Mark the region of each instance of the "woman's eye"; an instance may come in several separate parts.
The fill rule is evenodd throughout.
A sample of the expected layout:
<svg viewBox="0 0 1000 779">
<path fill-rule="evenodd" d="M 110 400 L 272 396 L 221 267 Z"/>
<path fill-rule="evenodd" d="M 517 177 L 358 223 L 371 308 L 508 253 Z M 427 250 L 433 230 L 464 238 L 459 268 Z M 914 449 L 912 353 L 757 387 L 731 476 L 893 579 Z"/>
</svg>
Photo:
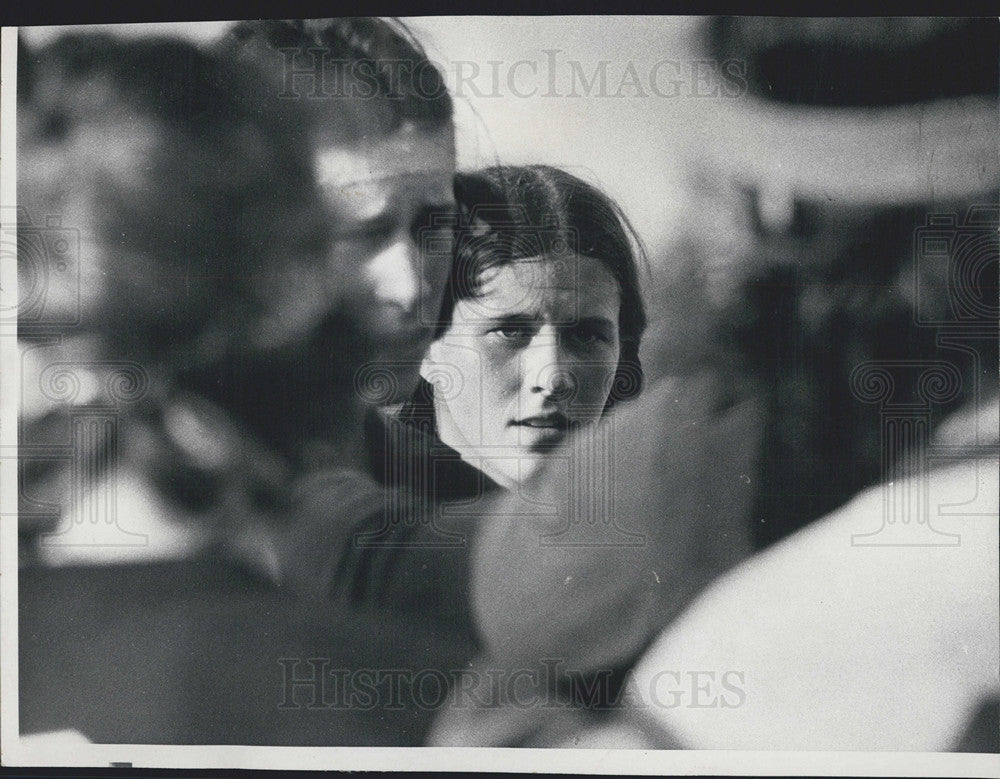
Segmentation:
<svg viewBox="0 0 1000 779">
<path fill-rule="evenodd" d="M 506 340 L 516 340 L 530 337 L 530 333 L 528 328 L 524 326 L 514 325 L 504 325 L 492 329 L 490 332 Z"/>
<path fill-rule="evenodd" d="M 569 335 L 572 341 L 579 345 L 589 346 L 599 343 L 603 343 L 607 341 L 606 335 L 596 330 L 590 329 L 580 329 L 572 331 Z"/>
</svg>

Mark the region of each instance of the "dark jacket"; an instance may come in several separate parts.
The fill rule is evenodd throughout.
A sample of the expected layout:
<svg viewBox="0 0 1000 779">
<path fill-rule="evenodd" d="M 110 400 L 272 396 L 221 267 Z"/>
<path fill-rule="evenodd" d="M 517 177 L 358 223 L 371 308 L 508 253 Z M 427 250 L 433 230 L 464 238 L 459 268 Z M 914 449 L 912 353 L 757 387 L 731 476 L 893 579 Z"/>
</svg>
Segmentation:
<svg viewBox="0 0 1000 779">
<path fill-rule="evenodd" d="M 499 487 L 437 438 L 431 418 L 372 410 L 366 419 L 364 435 L 368 454 L 367 473 L 344 469 L 321 471 L 302 479 L 294 491 L 291 522 L 278 544 L 282 584 L 313 598 L 342 601 L 355 606 L 383 608 L 412 612 L 446 622 L 459 629 L 473 631 L 470 602 L 470 554 L 480 515 Z"/>
</svg>

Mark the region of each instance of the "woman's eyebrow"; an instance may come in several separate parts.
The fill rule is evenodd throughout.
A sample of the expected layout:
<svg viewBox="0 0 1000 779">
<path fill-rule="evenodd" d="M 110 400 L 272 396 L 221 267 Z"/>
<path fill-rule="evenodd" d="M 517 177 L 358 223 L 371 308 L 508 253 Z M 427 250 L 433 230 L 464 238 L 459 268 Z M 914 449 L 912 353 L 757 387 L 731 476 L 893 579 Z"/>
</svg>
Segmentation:
<svg viewBox="0 0 1000 779">
<path fill-rule="evenodd" d="M 615 323 L 612 319 L 604 316 L 587 316 L 567 322 L 567 326 L 580 326 L 597 328 L 609 332 L 613 331 Z"/>
<path fill-rule="evenodd" d="M 484 315 L 480 321 L 490 325 L 513 324 L 533 324 L 537 322 L 539 318 L 535 315 L 527 312 L 512 312 L 488 316 Z"/>
<path fill-rule="evenodd" d="M 514 311 L 500 314 L 494 317 L 497 321 L 508 321 L 529 322 L 536 321 L 539 317 L 535 314 L 528 311 Z"/>
</svg>

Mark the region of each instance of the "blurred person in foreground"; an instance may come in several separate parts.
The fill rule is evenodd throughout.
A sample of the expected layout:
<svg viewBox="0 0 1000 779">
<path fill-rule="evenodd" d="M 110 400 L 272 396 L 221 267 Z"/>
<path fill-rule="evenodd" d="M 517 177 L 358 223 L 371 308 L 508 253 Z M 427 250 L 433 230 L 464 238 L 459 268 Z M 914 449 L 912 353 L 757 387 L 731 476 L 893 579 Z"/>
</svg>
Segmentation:
<svg viewBox="0 0 1000 779">
<path fill-rule="evenodd" d="M 191 43 L 167 38 L 123 42 L 109 36 L 70 34 L 37 51 L 22 51 L 19 96 L 19 202 L 30 223 L 56 218 L 79 235 L 78 274 L 50 275 L 40 293 L 39 311 L 20 310 L 19 337 L 26 346 L 21 445 L 24 468 L 22 527 L 43 485 L 64 500 L 71 492 L 69 485 L 44 485 L 46 462 L 31 462 L 30 448 L 64 438 L 66 415 L 91 404 L 110 405 L 116 398 L 100 373 L 114 361 L 131 366 L 136 397 L 119 408 L 120 443 L 109 434 L 95 437 L 77 457 L 94 461 L 86 491 L 107 478 L 172 502 L 154 515 L 178 516 L 178 504 L 206 517 L 221 504 L 220 493 L 258 480 L 264 496 L 286 476 L 285 465 L 240 416 L 251 386 L 229 388 L 222 402 L 211 393 L 224 388 L 229 374 L 257 372 L 262 380 L 252 391 L 265 397 L 275 384 L 262 379 L 296 361 L 293 352 L 324 351 L 324 343 L 291 330 L 301 309 L 297 287 L 327 289 L 326 311 L 310 314 L 313 328 L 338 310 L 339 289 L 351 270 L 325 262 L 326 231 L 302 133 L 284 131 L 304 125 L 252 80 Z M 134 549 L 115 549 L 121 529 L 71 517 L 78 506 L 65 505 L 60 529 L 41 543 L 44 559 L 59 561 L 71 556 L 186 554 L 185 522 L 167 523 L 161 534 L 152 520 L 146 544 Z M 77 391 L 64 397 L 48 388 L 44 373 L 52 363 L 68 365 Z M 22 289 L 40 277 L 37 257 L 26 251 L 18 253 Z M 118 445 L 120 472 L 114 472 L 101 455 Z M 295 416 L 275 431 L 296 439 Z M 132 511 L 124 525 L 148 519 Z M 267 419 L 280 418 L 282 406 L 276 405 Z M 235 520 L 221 515 L 208 523 Z M 315 376 L 321 388 L 330 377 Z"/>
<path fill-rule="evenodd" d="M 435 216 L 453 213 L 454 149 L 450 98 L 421 50 L 400 24 L 374 19 L 240 23 L 213 54 L 170 39 L 121 43 L 106 38 L 66 37 L 26 59 L 21 129 L 21 201 L 31 213 L 60 214 L 68 225 L 82 225 L 81 322 L 62 349 L 85 373 L 87 360 L 129 359 L 145 373 L 151 390 L 130 416 L 143 421 L 124 460 L 155 481 L 158 492 L 216 528 L 282 513 L 293 480 L 312 469 L 349 465 L 366 472 L 365 402 L 354 390 L 357 368 L 369 359 L 390 371 L 389 383 L 404 396 L 412 390 L 430 330 L 420 325 L 420 305 L 436 308 L 448 263 L 420 253 L 422 239 L 434 244 Z M 315 58 L 321 67 L 304 78 L 287 75 L 285 57 Z M 49 309 L 74 305 L 75 289 L 47 290 Z M 359 71 L 376 81 L 364 98 L 354 95 Z M 309 96 L 325 80 L 351 90 Z M 417 70 L 434 90 L 414 93 Z M 437 238 L 450 240 L 450 225 Z"/>
<path fill-rule="evenodd" d="M 326 520 L 349 525 L 366 516 L 356 502 L 384 494 L 385 459 L 378 450 L 386 425 L 354 389 L 359 367 L 373 360 L 392 371 L 392 386 L 409 395 L 431 332 L 418 327 L 421 300 L 436 312 L 448 263 L 424 262 L 418 246 L 426 226 L 450 258 L 451 222 L 431 218 L 454 213 L 451 102 L 419 47 L 399 24 L 372 19 L 240 24 L 214 51 L 170 38 L 134 40 L 74 33 L 19 57 L 19 202 L 42 231 L 60 225 L 79 231 L 78 279 L 53 273 L 18 321 L 25 357 L 20 444 L 22 552 L 59 569 L 28 564 L 21 572 L 21 726 L 28 732 L 70 725 L 95 740 L 182 743 L 412 743 L 421 733 L 418 715 L 388 712 L 384 729 L 354 711 L 337 716 L 281 711 L 280 656 L 331 654 L 350 667 L 426 664 L 466 650 L 461 629 L 446 642 L 421 616 L 375 619 L 342 606 L 367 602 L 359 593 L 311 608 L 238 571 L 213 550 L 269 569 L 260 538 L 297 517 L 299 494 L 312 494 L 310 476 L 334 484 Z M 328 53 L 316 59 L 350 80 L 357 69 L 376 82 L 366 97 L 332 93 L 325 101 L 307 98 L 316 83 L 303 76 L 284 83 L 287 50 L 309 59 L 312 48 Z M 67 458 L 53 460 L 80 416 L 102 414 Z M 18 252 L 22 290 L 54 267 L 34 265 L 35 254 Z M 106 651 L 143 647 L 117 659 L 114 684 L 107 681 Z M 412 92 L 415 69 L 425 87 L 433 96 Z M 301 88 L 301 100 L 281 95 Z"/>
</svg>

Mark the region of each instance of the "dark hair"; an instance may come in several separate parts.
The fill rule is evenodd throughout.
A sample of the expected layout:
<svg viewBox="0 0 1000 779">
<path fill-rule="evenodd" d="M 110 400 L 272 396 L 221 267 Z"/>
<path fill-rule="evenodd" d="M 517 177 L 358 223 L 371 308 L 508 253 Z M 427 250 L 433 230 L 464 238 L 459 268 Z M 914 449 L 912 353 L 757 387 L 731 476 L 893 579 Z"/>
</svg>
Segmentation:
<svg viewBox="0 0 1000 779">
<path fill-rule="evenodd" d="M 369 17 L 346 17 L 328 19 L 243 21 L 234 26 L 223 45 L 237 58 L 253 61 L 270 74 L 272 83 L 277 78 L 285 79 L 287 62 L 276 54 L 315 57 L 316 50 L 322 50 L 324 74 L 334 76 L 331 70 L 342 69 L 330 82 L 344 88 L 344 76 L 348 74 L 359 80 L 358 89 L 348 94 L 364 99 L 381 98 L 388 107 L 389 132 L 408 121 L 438 125 L 452 121 L 453 105 L 442 75 L 407 27 L 400 20 Z M 345 96 L 334 92 L 333 96 Z"/>
<path fill-rule="evenodd" d="M 619 323 L 621 349 L 619 362 L 604 412 L 616 403 L 636 397 L 641 391 L 644 377 L 639 355 L 640 342 L 646 326 L 646 314 L 639 281 L 639 264 L 648 269 L 644 244 L 620 207 L 600 190 L 564 170 L 544 165 L 498 166 L 456 176 L 455 192 L 461 216 L 452 265 L 435 331 L 435 339 L 447 331 L 457 301 L 477 296 L 482 275 L 486 270 L 526 258 L 570 252 L 595 258 L 603 263 L 618 283 L 621 296 Z M 408 412 L 431 402 L 432 388 L 422 380 Z"/>
</svg>

